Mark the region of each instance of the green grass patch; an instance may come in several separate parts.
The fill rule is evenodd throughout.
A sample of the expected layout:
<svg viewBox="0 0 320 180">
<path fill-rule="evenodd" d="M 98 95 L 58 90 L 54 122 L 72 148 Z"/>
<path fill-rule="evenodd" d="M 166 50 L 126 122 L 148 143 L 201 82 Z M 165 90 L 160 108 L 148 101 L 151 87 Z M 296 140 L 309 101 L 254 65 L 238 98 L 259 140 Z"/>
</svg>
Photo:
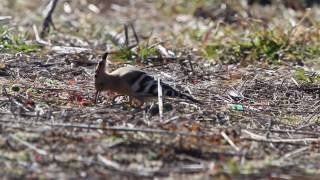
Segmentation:
<svg viewBox="0 0 320 180">
<path fill-rule="evenodd" d="M 134 64 L 138 61 L 142 63 L 146 63 L 146 59 L 147 61 L 148 57 L 155 56 L 157 55 L 157 52 L 155 48 L 153 47 L 148 47 L 148 43 L 142 42 L 134 48 L 131 48 L 131 49 L 123 45 L 117 46 L 117 53 L 113 54 L 112 55 L 112 61 L 116 63 L 127 63 Z"/>
<path fill-rule="evenodd" d="M 113 56 L 117 61 L 124 62 L 132 62 L 136 57 L 136 53 L 127 47 L 122 45 L 117 47 L 118 51 L 119 52 L 113 55 L 115 56 Z"/>
<path fill-rule="evenodd" d="M 13 29 L 6 26 L 1 26 L 0 24 L 0 52 L 8 52 L 12 53 L 21 52 L 28 53 L 37 51 L 40 47 L 39 45 L 31 44 L 32 43 L 27 43 L 28 33 L 21 33 L 17 32 Z"/>
<path fill-rule="evenodd" d="M 219 59 L 222 63 L 226 64 L 241 63 L 251 64 L 257 62 L 266 62 L 270 64 L 280 64 L 285 61 L 298 62 L 303 62 L 309 59 L 314 59 L 320 55 L 320 50 L 316 42 L 300 42 L 290 43 L 288 39 L 288 35 L 283 32 L 275 31 L 263 31 L 259 32 L 252 32 L 245 40 L 241 39 L 235 39 L 230 42 L 218 42 L 210 43 L 203 48 L 203 57 L 207 59 L 213 59 L 211 58 Z"/>
<path fill-rule="evenodd" d="M 320 74 L 315 72 L 306 72 L 305 70 L 301 69 L 296 69 L 294 75 L 295 79 L 299 81 L 299 82 L 306 83 L 310 83 L 319 82 L 320 80 Z"/>
<path fill-rule="evenodd" d="M 157 55 L 157 53 L 156 49 L 152 47 L 148 47 L 148 45 L 146 44 L 141 44 L 139 47 L 139 56 L 143 62 L 144 61 L 148 58 L 148 57 Z"/>
</svg>

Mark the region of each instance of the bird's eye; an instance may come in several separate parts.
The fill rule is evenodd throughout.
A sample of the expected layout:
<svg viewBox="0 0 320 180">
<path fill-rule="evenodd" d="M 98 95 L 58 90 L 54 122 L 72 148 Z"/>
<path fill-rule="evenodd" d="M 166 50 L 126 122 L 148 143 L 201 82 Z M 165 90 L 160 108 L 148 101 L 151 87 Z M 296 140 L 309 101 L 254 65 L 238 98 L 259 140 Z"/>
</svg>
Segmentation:
<svg viewBox="0 0 320 180">
<path fill-rule="evenodd" d="M 96 73 L 94 77 L 97 78 L 97 77 Z"/>
</svg>

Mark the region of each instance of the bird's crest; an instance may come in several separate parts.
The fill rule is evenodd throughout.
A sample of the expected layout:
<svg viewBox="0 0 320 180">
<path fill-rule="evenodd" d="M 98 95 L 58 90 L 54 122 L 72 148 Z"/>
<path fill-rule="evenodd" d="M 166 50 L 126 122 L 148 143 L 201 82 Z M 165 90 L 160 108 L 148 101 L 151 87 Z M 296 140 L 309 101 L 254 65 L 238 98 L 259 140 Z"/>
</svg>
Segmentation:
<svg viewBox="0 0 320 180">
<path fill-rule="evenodd" d="M 107 58 L 109 54 L 109 52 L 105 52 L 107 53 L 104 53 L 101 60 L 98 64 L 97 68 L 96 69 L 96 73 L 105 72 L 106 67 L 107 63 Z"/>
</svg>

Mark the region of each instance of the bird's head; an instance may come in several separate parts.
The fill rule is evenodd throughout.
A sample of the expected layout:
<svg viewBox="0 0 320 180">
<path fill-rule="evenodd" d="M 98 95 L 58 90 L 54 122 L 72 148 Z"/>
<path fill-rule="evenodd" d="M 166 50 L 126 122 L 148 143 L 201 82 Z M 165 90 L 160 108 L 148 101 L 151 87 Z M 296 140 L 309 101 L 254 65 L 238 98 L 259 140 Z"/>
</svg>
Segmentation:
<svg viewBox="0 0 320 180">
<path fill-rule="evenodd" d="M 96 77 L 97 75 L 97 74 L 104 73 L 105 73 L 107 62 L 107 58 L 109 54 L 109 52 L 105 52 L 107 53 L 104 53 L 101 60 L 98 64 L 97 68 L 96 69 Z"/>
<path fill-rule="evenodd" d="M 98 64 L 95 72 L 95 84 L 96 90 L 97 90 L 101 91 L 99 90 L 103 89 L 104 82 L 106 73 L 107 59 L 109 52 L 105 52 L 107 53 L 104 53 L 101 60 Z"/>
</svg>

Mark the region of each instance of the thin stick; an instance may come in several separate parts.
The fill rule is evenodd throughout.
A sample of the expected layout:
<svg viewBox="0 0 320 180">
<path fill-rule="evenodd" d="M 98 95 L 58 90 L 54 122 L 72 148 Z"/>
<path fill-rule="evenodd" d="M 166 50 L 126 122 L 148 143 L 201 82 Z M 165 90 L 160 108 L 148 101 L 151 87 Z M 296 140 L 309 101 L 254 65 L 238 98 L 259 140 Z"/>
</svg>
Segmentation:
<svg viewBox="0 0 320 180">
<path fill-rule="evenodd" d="M 147 177 L 153 176 L 156 171 L 152 171 L 144 170 L 140 169 L 139 171 L 133 170 L 120 166 L 120 164 L 114 161 L 106 159 L 106 158 L 100 155 L 97 156 L 97 157 L 99 161 L 103 163 L 106 167 L 117 171 L 123 173 L 133 175 Z"/>
<path fill-rule="evenodd" d="M 157 80 L 158 82 L 158 101 L 159 111 L 160 121 L 163 121 L 163 99 L 162 99 L 163 97 L 162 92 L 162 88 L 160 79 L 160 75 Z"/>
<path fill-rule="evenodd" d="M 14 135 L 10 134 L 9 137 L 26 146 L 30 149 L 34 150 L 35 152 L 41 155 L 45 155 L 44 156 L 48 154 L 45 150 L 40 149 L 29 143 L 21 139 Z"/>
<path fill-rule="evenodd" d="M 106 158 L 99 154 L 97 157 L 98 159 L 99 160 L 105 165 L 108 167 L 110 167 L 114 169 L 120 170 L 120 169 L 122 170 L 121 166 L 117 162 L 106 159 Z"/>
<path fill-rule="evenodd" d="M 304 138 L 288 139 L 267 139 L 263 136 L 256 134 L 246 130 L 242 130 L 243 133 L 250 135 L 253 140 L 264 141 L 264 142 L 279 143 L 289 143 L 306 142 L 313 142 L 320 141 L 320 138 Z"/>
<path fill-rule="evenodd" d="M 304 146 L 306 147 L 302 147 L 286 154 L 280 159 L 282 160 L 287 159 L 292 156 L 295 155 L 296 155 L 305 151 L 309 149 L 311 147 L 307 146 Z"/>
<path fill-rule="evenodd" d="M 134 27 L 132 23 L 129 24 L 132 30 L 137 44 L 139 44 L 139 39 Z"/>
<path fill-rule="evenodd" d="M 226 135 L 224 131 L 223 131 L 220 133 L 225 140 L 237 151 L 240 151 L 240 148 L 235 145 L 233 141 L 229 138 L 227 134 Z"/>
<path fill-rule="evenodd" d="M 296 88 L 300 88 L 300 86 L 298 82 L 292 77 L 289 79 L 291 79 L 293 83 L 298 87 Z"/>
<path fill-rule="evenodd" d="M 316 136 L 320 136 L 320 133 L 307 131 L 295 130 L 280 130 L 270 129 L 270 130 L 270 132 L 275 133 L 286 133 L 284 134 L 291 133 L 300 134 L 307 135 Z M 265 129 L 262 129 L 253 128 L 249 129 L 245 129 L 248 130 L 256 131 L 260 131 L 264 132 L 269 131 L 269 130 Z M 246 128 L 242 128 L 243 130 Z"/>
</svg>

